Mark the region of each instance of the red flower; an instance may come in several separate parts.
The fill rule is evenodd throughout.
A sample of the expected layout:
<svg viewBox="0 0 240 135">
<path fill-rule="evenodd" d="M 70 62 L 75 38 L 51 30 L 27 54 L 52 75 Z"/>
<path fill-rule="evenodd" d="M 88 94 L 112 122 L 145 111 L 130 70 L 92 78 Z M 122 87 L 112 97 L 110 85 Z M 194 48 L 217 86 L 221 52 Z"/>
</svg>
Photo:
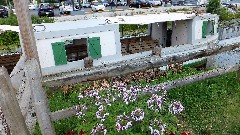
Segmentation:
<svg viewBox="0 0 240 135">
<path fill-rule="evenodd" d="M 192 135 L 192 133 L 190 132 L 184 132 L 180 135 Z"/>
<path fill-rule="evenodd" d="M 86 133 L 87 132 L 85 132 L 81 130 L 79 134 L 80 135 L 82 135 Z"/>
<path fill-rule="evenodd" d="M 72 131 L 69 131 L 65 134 L 68 135 L 74 135 L 75 131 L 74 133 L 74 130 L 70 130 Z"/>
<path fill-rule="evenodd" d="M 185 132 L 184 132 L 180 135 L 189 135 Z"/>
</svg>

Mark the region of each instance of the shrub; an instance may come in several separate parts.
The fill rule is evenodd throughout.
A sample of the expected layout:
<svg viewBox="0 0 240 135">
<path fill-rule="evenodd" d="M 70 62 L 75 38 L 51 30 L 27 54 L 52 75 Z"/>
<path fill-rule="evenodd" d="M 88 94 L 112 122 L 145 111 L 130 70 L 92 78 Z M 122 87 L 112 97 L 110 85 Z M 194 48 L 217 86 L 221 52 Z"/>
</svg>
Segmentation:
<svg viewBox="0 0 240 135">
<path fill-rule="evenodd" d="M 20 44 L 18 32 L 12 31 L 8 31 L 10 30 L 6 31 L 1 34 L 0 35 L 0 46 L 7 47 L 5 48 L 9 51 L 11 51 L 11 47 L 14 46 L 20 46 Z"/>
<path fill-rule="evenodd" d="M 18 23 L 16 15 L 15 16 L 12 12 L 8 18 L 0 18 L 0 25 L 5 25 L 18 26 Z"/>
<path fill-rule="evenodd" d="M 18 26 L 18 23 L 17 18 L 15 14 L 9 14 L 11 15 L 7 18 L 0 18 L 0 25 L 5 25 Z M 31 16 L 32 22 L 34 24 L 49 23 L 53 23 L 55 22 L 54 18 L 45 17 Z"/>
<path fill-rule="evenodd" d="M 32 23 L 35 24 L 48 23 L 54 23 L 55 22 L 54 18 L 45 17 L 41 17 L 33 16 L 30 18 L 32 19 Z"/>
<path fill-rule="evenodd" d="M 207 6 L 207 12 L 210 13 L 214 14 L 218 11 L 217 10 L 221 8 L 221 4 L 220 0 L 209 0 L 209 4 Z"/>
<path fill-rule="evenodd" d="M 219 16 L 219 20 L 222 21 L 227 21 L 231 20 L 235 18 L 235 15 L 230 12 L 225 8 L 219 8 L 216 12 Z"/>
</svg>

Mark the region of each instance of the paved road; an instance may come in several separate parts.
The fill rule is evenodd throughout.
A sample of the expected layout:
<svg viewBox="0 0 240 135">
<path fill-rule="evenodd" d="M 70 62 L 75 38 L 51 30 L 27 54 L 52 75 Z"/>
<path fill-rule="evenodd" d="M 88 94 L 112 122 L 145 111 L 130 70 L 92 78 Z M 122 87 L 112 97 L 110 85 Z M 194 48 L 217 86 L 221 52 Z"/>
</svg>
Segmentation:
<svg viewBox="0 0 240 135">
<path fill-rule="evenodd" d="M 91 8 L 82 8 L 80 12 L 79 10 L 77 13 L 77 15 L 84 15 L 86 11 L 87 12 L 91 11 Z M 189 8 L 189 6 L 173 6 L 171 7 L 167 7 L 170 8 L 176 9 L 185 8 Z M 60 16 L 59 13 L 59 9 L 54 9 L 54 13 L 56 17 L 59 16 Z M 31 10 L 30 13 L 32 15 L 37 16 L 37 11 L 35 10 Z M 130 7 L 126 6 L 119 6 L 116 8 L 123 9 L 127 9 Z M 106 7 L 106 10 L 111 10 L 111 7 Z M 165 7 L 159 7 L 165 9 L 167 8 Z M 117 7 L 112 8 L 114 9 Z"/>
<path fill-rule="evenodd" d="M 82 13 L 82 15 L 86 12 L 90 12 L 91 10 L 91 8 L 82 8 L 81 11 L 80 10 L 78 14 L 81 15 Z M 35 16 L 39 16 L 38 15 L 36 10 L 30 10 L 30 14 Z M 54 12 L 55 16 L 59 16 L 59 9 L 54 9 Z M 126 6 L 119 6 L 117 8 L 123 9 L 127 9 L 130 7 Z M 106 10 L 111 10 L 111 7 L 106 7 Z M 116 8 L 115 6 L 113 9 Z"/>
</svg>

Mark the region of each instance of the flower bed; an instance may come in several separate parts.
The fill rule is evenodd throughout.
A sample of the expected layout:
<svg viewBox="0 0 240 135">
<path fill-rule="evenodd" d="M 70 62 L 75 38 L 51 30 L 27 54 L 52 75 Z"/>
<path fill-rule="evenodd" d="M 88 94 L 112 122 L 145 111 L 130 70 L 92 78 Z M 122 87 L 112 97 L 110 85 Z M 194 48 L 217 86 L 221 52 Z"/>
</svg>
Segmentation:
<svg viewBox="0 0 240 135">
<path fill-rule="evenodd" d="M 176 132 L 178 128 L 178 120 L 179 114 L 184 108 L 182 104 L 178 101 L 172 100 L 171 101 L 167 98 L 165 90 L 158 86 L 152 88 L 148 86 L 161 83 L 159 82 L 164 82 L 168 80 L 171 80 L 198 73 L 203 71 L 198 71 L 188 68 L 184 68 L 181 72 L 181 74 L 173 74 L 170 70 L 167 75 L 161 76 L 158 78 L 152 79 L 144 75 L 140 76 L 130 76 L 133 78 L 123 77 L 114 78 L 111 82 L 103 81 L 98 84 L 95 83 L 90 86 L 87 84 L 79 84 L 73 87 L 74 91 L 68 91 L 67 93 L 59 92 L 49 95 L 50 107 L 51 111 L 54 111 L 75 105 L 76 105 L 76 114 L 79 118 L 73 117 L 54 122 L 57 134 L 75 133 L 95 134 L 99 132 L 110 134 L 164 134 L 162 133 L 172 134 Z M 39 134 L 38 127 L 34 134 Z M 149 91 L 158 91 L 157 93 L 153 94 Z"/>
<path fill-rule="evenodd" d="M 79 94 L 80 107 L 77 106 L 76 109 L 79 121 L 83 123 L 77 126 L 78 131 L 82 130 L 89 134 L 96 134 L 100 133 L 107 134 L 138 134 L 136 133 L 145 134 L 161 134 L 172 131 L 176 133 L 177 125 L 177 120 L 176 115 L 181 113 L 184 107 L 182 105 L 179 101 L 170 102 L 166 96 L 166 92 L 162 87 L 157 86 L 153 89 L 147 86 L 129 86 L 124 82 L 117 79 L 113 81 L 112 86 L 106 89 L 108 90 L 95 89 L 85 92 Z M 157 94 L 150 94 L 155 91 L 157 91 Z"/>
</svg>

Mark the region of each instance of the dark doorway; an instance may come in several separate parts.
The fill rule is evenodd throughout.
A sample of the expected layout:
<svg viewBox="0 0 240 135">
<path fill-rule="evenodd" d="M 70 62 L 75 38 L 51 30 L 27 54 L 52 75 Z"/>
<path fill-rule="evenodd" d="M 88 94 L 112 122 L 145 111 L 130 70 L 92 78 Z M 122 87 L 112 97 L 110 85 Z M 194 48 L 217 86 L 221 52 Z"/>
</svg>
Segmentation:
<svg viewBox="0 0 240 135">
<path fill-rule="evenodd" d="M 70 62 L 84 59 L 84 58 L 88 57 L 87 44 L 87 38 L 82 38 L 80 39 L 74 39 L 70 41 L 67 41 L 65 42 L 66 46 L 65 46 L 67 57 L 67 61 Z"/>
<path fill-rule="evenodd" d="M 172 31 L 171 29 L 167 29 L 167 34 L 166 47 L 170 47 L 171 45 Z"/>
</svg>

